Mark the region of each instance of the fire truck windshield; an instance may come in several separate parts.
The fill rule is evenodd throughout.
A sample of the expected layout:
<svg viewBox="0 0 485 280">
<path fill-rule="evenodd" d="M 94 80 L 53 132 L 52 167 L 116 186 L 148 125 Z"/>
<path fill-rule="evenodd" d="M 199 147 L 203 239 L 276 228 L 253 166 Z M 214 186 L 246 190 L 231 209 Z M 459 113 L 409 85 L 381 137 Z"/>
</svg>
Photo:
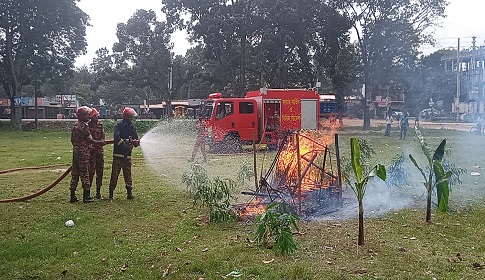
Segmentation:
<svg viewBox="0 0 485 280">
<path fill-rule="evenodd" d="M 212 116 L 213 111 L 214 107 L 214 101 L 210 100 L 206 100 L 202 105 L 201 111 L 201 115 L 202 115 L 204 119 L 210 119 Z"/>
</svg>

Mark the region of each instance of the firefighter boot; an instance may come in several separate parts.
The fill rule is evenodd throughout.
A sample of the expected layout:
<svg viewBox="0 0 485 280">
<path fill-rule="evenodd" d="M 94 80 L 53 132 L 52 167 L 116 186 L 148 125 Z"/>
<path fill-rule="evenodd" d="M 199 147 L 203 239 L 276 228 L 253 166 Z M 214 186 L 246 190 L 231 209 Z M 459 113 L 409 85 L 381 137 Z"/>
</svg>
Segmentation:
<svg viewBox="0 0 485 280">
<path fill-rule="evenodd" d="M 77 202 L 79 201 L 77 197 L 76 198 L 75 190 L 71 190 L 70 195 L 70 202 L 73 203 Z"/>
<path fill-rule="evenodd" d="M 114 190 L 110 189 L 109 190 L 109 198 L 108 196 L 109 201 L 112 201 L 113 200 L 113 196 Z"/>
<path fill-rule="evenodd" d="M 94 200 L 91 196 L 90 198 L 90 191 L 89 189 L 85 189 L 83 192 L 83 203 L 89 203 L 94 202 Z"/>
<path fill-rule="evenodd" d="M 95 198 L 98 199 L 102 199 L 101 193 L 100 192 L 100 188 L 102 187 L 97 187 L 96 189 L 96 193 Z"/>
<path fill-rule="evenodd" d="M 132 193 L 132 189 L 127 189 L 127 199 L 131 200 L 135 198 L 134 197 Z"/>
</svg>

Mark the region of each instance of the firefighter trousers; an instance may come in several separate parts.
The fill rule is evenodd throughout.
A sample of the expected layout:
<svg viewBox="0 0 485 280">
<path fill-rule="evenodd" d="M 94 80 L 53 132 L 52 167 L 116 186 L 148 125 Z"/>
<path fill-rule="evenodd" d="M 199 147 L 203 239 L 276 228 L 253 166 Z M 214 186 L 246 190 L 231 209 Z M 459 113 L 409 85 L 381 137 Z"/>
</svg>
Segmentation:
<svg viewBox="0 0 485 280">
<path fill-rule="evenodd" d="M 76 190 L 79 180 L 81 180 L 82 188 L 85 190 L 89 190 L 91 185 L 90 183 L 89 174 L 90 167 L 89 162 L 90 157 L 88 152 L 79 151 L 75 148 L 73 148 L 73 157 L 71 175 L 70 190 Z"/>
<path fill-rule="evenodd" d="M 103 175 L 104 169 L 104 151 L 103 149 L 97 150 L 91 150 L 90 155 L 90 171 L 89 175 L 90 179 L 90 184 L 93 185 L 93 180 L 95 176 L 96 179 L 96 187 L 99 188 L 102 186 Z"/>
<path fill-rule="evenodd" d="M 131 162 L 131 158 L 117 157 L 113 157 L 113 161 L 110 181 L 109 188 L 109 190 L 113 190 L 116 188 L 120 171 L 123 170 L 123 175 L 125 183 L 126 189 L 132 189 L 132 180 L 131 167 L 132 163 Z"/>
</svg>

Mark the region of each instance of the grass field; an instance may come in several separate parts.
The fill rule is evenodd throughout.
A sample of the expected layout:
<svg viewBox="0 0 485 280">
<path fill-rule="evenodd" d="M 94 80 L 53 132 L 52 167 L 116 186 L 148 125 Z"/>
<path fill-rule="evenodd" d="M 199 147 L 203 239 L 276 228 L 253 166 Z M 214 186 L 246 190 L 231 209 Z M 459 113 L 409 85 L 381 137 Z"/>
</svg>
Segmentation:
<svg viewBox="0 0 485 280">
<path fill-rule="evenodd" d="M 255 226 L 250 222 L 207 223 L 207 209 L 196 207 L 181 181 L 182 174 L 190 169 L 189 159 L 193 143 L 192 122 L 178 121 L 158 128 L 145 134 L 140 148 L 134 149 L 133 174 L 135 201 L 127 201 L 121 176 L 112 202 L 101 200 L 91 204 L 69 203 L 69 177 L 45 194 L 26 202 L 0 204 L 0 279 L 232 279 L 231 272 L 237 271 L 240 279 L 485 279 L 485 212 L 484 205 L 485 185 L 480 176 L 470 176 L 481 172 L 485 164 L 484 137 L 450 130 L 424 130 L 423 134 L 433 148 L 445 137 L 452 152 L 447 159 L 467 171 L 461 176 L 462 184 L 454 185 L 450 197 L 450 211 L 446 215 L 433 209 L 432 224 L 425 223 L 425 190 L 417 170 L 409 161 L 405 163 L 410 183 L 397 187 L 369 186 L 364 207 L 366 211 L 366 245 L 357 247 L 357 209 L 352 200 L 353 193 L 347 189 L 343 190 L 347 208 L 328 217 L 320 217 L 299 222 L 300 231 L 293 236 L 298 248 L 294 255 L 282 257 L 254 242 Z M 0 200 L 29 194 L 52 183 L 68 168 L 71 162 L 70 132 L 54 131 L 17 132 L 3 127 L 0 131 L 0 170 L 33 166 L 58 165 L 52 168 L 17 171 L 0 175 Z M 376 152 L 374 159 L 387 165 L 396 154 L 411 154 L 424 163 L 419 146 L 411 130 L 406 140 L 400 140 L 395 130 L 390 138 L 384 137 L 384 126 L 364 132 L 358 127 L 345 127 L 339 132 L 342 155 L 349 157 L 348 140 L 351 136 L 367 140 Z M 209 154 L 209 163 L 201 163 L 210 176 L 235 179 L 244 162 L 252 163 L 252 153 L 229 155 Z M 103 195 L 107 197 L 107 187 L 110 173 L 112 146 L 106 146 Z M 274 154 L 262 152 L 258 154 L 258 169 L 268 165 Z M 66 220 L 74 220 L 75 227 L 65 227 Z M 251 182 L 235 191 L 251 187 Z"/>
</svg>

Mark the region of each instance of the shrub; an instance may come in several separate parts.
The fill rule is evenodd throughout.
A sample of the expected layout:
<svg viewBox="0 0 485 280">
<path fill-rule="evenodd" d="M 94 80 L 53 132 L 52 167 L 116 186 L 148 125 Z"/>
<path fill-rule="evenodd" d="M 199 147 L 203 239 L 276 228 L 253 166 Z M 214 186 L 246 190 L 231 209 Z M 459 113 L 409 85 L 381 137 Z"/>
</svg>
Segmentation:
<svg viewBox="0 0 485 280">
<path fill-rule="evenodd" d="M 272 245 L 273 250 L 281 252 L 284 256 L 293 253 L 297 248 L 291 231 L 292 227 L 297 231 L 299 230 L 298 226 L 296 222 L 299 218 L 290 212 L 290 207 L 283 202 L 275 202 L 268 205 L 265 212 L 257 217 L 255 222 L 258 226 L 256 240 L 268 247 Z"/>
<path fill-rule="evenodd" d="M 190 171 L 183 173 L 182 178 L 182 182 L 186 185 L 189 192 L 192 196 L 194 200 L 194 205 L 199 204 L 208 208 L 209 210 L 209 216 L 210 220 L 215 222 L 220 221 L 229 221 L 234 220 L 236 216 L 231 207 L 230 201 L 232 197 L 231 192 L 235 187 L 235 181 L 228 179 L 221 179 L 217 177 L 213 179 L 209 178 L 206 171 L 199 165 L 194 163 L 191 167 Z"/>
</svg>

